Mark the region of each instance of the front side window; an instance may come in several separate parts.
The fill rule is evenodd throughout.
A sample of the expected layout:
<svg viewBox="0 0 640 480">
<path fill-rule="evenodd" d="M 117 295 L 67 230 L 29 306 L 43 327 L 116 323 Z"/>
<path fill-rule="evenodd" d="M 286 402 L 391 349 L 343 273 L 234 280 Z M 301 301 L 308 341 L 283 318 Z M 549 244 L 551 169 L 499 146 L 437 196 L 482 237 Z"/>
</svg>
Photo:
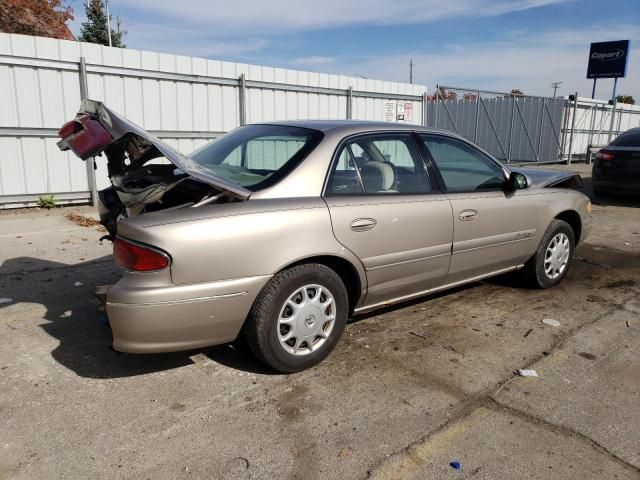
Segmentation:
<svg viewBox="0 0 640 480">
<path fill-rule="evenodd" d="M 424 164 L 410 134 L 381 134 L 376 135 L 357 137 L 345 143 L 339 152 L 337 160 L 330 175 L 328 187 L 328 193 L 333 195 L 358 193 L 375 194 L 415 194 L 432 192 Z"/>
<path fill-rule="evenodd" d="M 420 135 L 443 179 L 447 192 L 467 192 L 489 190 L 502 190 L 505 182 L 505 174 L 500 165 L 475 148 L 465 142 L 449 137 L 434 135 Z"/>
<path fill-rule="evenodd" d="M 323 135 L 320 131 L 297 127 L 273 125 L 249 125 L 238 129 L 206 145 L 189 155 L 189 159 L 220 177 L 234 182 L 253 191 L 273 185 L 299 164 L 321 141 Z"/>
</svg>

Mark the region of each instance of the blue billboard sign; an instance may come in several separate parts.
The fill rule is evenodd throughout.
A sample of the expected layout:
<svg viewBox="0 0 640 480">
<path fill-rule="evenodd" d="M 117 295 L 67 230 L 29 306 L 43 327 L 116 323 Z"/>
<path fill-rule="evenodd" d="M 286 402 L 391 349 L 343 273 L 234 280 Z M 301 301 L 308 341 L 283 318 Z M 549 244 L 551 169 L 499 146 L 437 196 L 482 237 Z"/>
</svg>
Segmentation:
<svg viewBox="0 0 640 480">
<path fill-rule="evenodd" d="M 620 41 L 615 41 L 592 43 L 590 49 L 587 76 L 588 79 L 608 78 L 614 78 L 625 77 L 629 51 L 629 40 L 622 40 Z"/>
</svg>

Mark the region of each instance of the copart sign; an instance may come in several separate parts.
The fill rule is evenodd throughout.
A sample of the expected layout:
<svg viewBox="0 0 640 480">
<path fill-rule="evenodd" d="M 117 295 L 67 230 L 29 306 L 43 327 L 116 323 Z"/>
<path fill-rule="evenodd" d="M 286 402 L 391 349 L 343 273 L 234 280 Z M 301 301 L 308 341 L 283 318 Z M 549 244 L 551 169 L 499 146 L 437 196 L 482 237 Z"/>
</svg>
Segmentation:
<svg viewBox="0 0 640 480">
<path fill-rule="evenodd" d="M 592 43 L 590 50 L 587 74 L 587 78 L 591 79 L 598 78 L 605 78 L 624 77 L 626 73 L 626 67 L 628 62 L 629 44 L 628 40 L 616 41 Z"/>
</svg>

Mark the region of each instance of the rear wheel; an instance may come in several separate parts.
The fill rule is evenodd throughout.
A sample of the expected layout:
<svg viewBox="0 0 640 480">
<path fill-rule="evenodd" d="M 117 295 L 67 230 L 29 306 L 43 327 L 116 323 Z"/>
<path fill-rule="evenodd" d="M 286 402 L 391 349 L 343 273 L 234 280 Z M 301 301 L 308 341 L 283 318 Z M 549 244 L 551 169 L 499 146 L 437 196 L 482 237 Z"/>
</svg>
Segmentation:
<svg viewBox="0 0 640 480">
<path fill-rule="evenodd" d="M 569 270 L 572 260 L 575 243 L 575 236 L 572 228 L 568 223 L 558 219 L 554 219 L 548 227 L 536 252 L 532 258 L 526 263 L 523 274 L 529 283 L 538 288 L 549 288 L 555 286 L 562 280 Z"/>
<path fill-rule="evenodd" d="M 297 372 L 311 367 L 321 362 L 335 347 L 344 329 L 348 314 L 348 299 L 346 289 L 342 281 L 335 271 L 322 264 L 303 264 L 284 270 L 273 277 L 257 298 L 244 329 L 246 339 L 253 353 L 262 361 L 276 370 L 285 373 Z"/>
</svg>

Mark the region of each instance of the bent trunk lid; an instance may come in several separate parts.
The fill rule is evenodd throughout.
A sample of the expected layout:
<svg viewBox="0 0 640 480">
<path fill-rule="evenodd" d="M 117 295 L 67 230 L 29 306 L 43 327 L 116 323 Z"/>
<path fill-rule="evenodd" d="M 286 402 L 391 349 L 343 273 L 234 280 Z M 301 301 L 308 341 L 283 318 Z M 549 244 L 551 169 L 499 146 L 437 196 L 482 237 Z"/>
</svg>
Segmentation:
<svg viewBox="0 0 640 480">
<path fill-rule="evenodd" d="M 142 163 L 151 159 L 163 156 L 179 169 L 196 179 L 243 200 L 248 198 L 252 192 L 237 184 L 229 181 L 215 174 L 174 149 L 167 144 L 132 122 L 121 116 L 98 101 L 86 99 L 82 103 L 75 121 L 82 125 L 81 119 L 89 116 L 99 122 L 112 138 L 112 142 L 105 145 L 103 143 L 92 149 L 83 144 L 83 150 L 91 155 L 82 155 L 73 147 L 74 137 L 81 135 L 83 131 L 76 131 L 62 139 L 58 144 L 61 150 L 72 149 L 79 157 L 84 159 L 102 152 L 115 142 L 121 141 L 124 137 L 128 137 L 127 143 L 136 143 L 135 137 L 139 137 L 148 143 L 151 147 L 143 149 L 132 148 L 126 150 L 139 151 Z M 62 137 L 66 125 L 59 131 Z M 136 161 L 135 155 L 131 160 Z M 101 138 L 101 142 L 105 139 Z"/>
</svg>

